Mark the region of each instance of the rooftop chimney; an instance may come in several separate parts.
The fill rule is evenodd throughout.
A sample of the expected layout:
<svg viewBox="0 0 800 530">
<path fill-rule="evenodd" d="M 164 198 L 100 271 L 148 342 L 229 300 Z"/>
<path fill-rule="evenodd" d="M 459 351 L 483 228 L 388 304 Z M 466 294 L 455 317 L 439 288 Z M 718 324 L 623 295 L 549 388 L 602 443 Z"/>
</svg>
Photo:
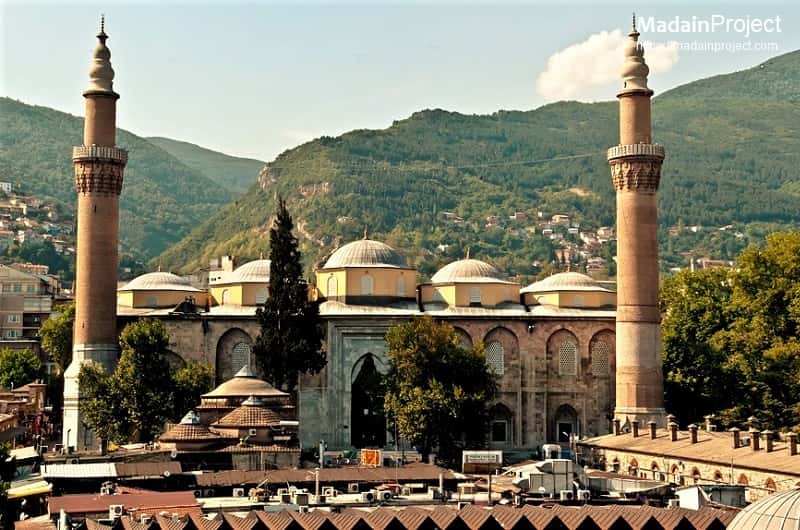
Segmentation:
<svg viewBox="0 0 800 530">
<path fill-rule="evenodd" d="M 670 422 L 668 426 L 670 433 L 671 441 L 673 442 L 677 441 L 678 435 L 678 424 L 674 422 Z"/>
<path fill-rule="evenodd" d="M 748 428 L 753 429 L 757 427 L 756 425 L 758 421 L 758 420 L 755 416 L 751 416 L 747 418 Z"/>
<path fill-rule="evenodd" d="M 729 430 L 732 434 L 733 440 L 733 448 L 735 449 L 740 447 L 740 429 L 736 427 L 734 427 Z"/>
<path fill-rule="evenodd" d="M 714 431 L 716 430 L 715 426 L 713 422 L 714 416 L 712 415 L 706 415 L 705 417 L 704 415 L 705 425 L 705 430 L 708 432 Z"/>
<path fill-rule="evenodd" d="M 692 444 L 696 444 L 698 440 L 698 427 L 694 424 L 690 424 L 688 427 Z"/>
<path fill-rule="evenodd" d="M 613 430 L 615 435 L 618 436 L 621 434 L 621 422 L 619 418 L 614 418 L 613 423 Z"/>
<path fill-rule="evenodd" d="M 656 439 L 657 433 L 657 423 L 652 420 L 648 422 L 648 423 L 650 435 L 650 439 Z"/>
<path fill-rule="evenodd" d="M 787 434 L 789 448 L 789 452 L 790 456 L 797 455 L 797 433 L 791 432 Z"/>
<path fill-rule="evenodd" d="M 767 453 L 773 452 L 773 431 L 769 430 L 762 431 L 765 441 L 765 448 Z"/>
<path fill-rule="evenodd" d="M 749 432 L 751 436 L 751 446 L 753 451 L 757 451 L 760 450 L 760 431 L 754 428 L 750 428 Z"/>
<path fill-rule="evenodd" d="M 639 435 L 639 420 L 635 420 L 631 422 L 632 424 L 632 433 L 634 438 L 638 437 Z"/>
<path fill-rule="evenodd" d="M 671 424 L 674 422 L 675 422 L 676 418 L 674 415 L 670 414 L 666 416 L 666 428 L 669 429 Z"/>
</svg>

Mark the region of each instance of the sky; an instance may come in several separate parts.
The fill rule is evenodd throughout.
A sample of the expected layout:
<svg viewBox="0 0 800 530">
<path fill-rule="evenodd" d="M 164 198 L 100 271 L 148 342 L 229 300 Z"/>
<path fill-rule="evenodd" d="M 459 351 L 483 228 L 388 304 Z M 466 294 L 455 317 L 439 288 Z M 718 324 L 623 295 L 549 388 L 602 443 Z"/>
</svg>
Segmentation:
<svg viewBox="0 0 800 530">
<path fill-rule="evenodd" d="M 394 2 L 274 2 L 106 1 L 102 3 L 0 0 L 0 95 L 82 116 L 88 67 L 101 13 L 105 14 L 118 100 L 118 126 L 141 136 L 166 136 L 235 155 L 269 161 L 285 150 L 322 135 L 336 135 L 359 128 L 383 129 L 421 109 L 438 108 L 470 114 L 487 114 L 500 110 L 531 110 L 549 102 L 565 99 L 592 101 L 613 99 L 621 84 L 618 75 L 632 11 L 636 11 L 650 69 L 650 86 L 658 93 L 692 80 L 751 67 L 773 56 L 800 49 L 800 2 L 713 1 L 699 2 L 508 1 L 504 2 L 422 1 Z M 674 20 L 688 24 L 694 19 L 719 25 L 682 32 L 663 26 Z"/>
</svg>

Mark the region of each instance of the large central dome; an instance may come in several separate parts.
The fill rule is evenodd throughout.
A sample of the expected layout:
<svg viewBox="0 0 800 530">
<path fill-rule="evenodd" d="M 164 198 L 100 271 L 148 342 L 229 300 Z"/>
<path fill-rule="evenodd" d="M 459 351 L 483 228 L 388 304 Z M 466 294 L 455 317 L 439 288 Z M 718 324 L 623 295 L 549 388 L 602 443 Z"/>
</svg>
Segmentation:
<svg viewBox="0 0 800 530">
<path fill-rule="evenodd" d="M 394 249 L 385 243 L 368 239 L 362 239 L 344 245 L 335 251 L 326 262 L 322 269 L 333 269 L 349 267 L 376 267 L 407 268 L 406 260 Z"/>
<path fill-rule="evenodd" d="M 467 258 L 453 262 L 445 266 L 435 273 L 430 282 L 434 284 L 453 283 L 507 283 L 501 276 L 500 272 L 493 266 L 480 260 Z"/>
<path fill-rule="evenodd" d="M 120 291 L 151 290 L 160 290 L 183 291 L 197 292 L 200 289 L 193 287 L 189 281 L 181 277 L 171 273 L 158 271 L 144 274 L 137 277 L 118 289 Z"/>
</svg>

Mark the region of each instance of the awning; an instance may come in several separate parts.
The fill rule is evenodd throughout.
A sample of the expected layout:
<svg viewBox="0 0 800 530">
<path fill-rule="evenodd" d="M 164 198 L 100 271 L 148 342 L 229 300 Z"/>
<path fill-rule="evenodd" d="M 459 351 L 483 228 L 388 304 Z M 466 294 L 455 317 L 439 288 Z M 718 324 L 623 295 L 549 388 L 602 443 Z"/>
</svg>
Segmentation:
<svg viewBox="0 0 800 530">
<path fill-rule="evenodd" d="M 46 481 L 41 480 L 35 482 L 16 487 L 12 487 L 7 490 L 8 499 L 12 499 L 44 494 L 48 494 L 52 492 L 52 485 Z"/>
</svg>

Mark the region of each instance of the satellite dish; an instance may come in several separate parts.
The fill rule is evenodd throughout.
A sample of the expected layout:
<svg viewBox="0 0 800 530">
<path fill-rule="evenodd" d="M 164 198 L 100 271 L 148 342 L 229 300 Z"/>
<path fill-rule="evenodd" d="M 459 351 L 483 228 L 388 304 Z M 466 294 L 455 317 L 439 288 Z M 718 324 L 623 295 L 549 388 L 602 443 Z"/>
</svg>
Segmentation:
<svg viewBox="0 0 800 530">
<path fill-rule="evenodd" d="M 176 458 L 178 454 L 177 449 L 173 448 L 170 453 L 171 458 Z"/>
</svg>

